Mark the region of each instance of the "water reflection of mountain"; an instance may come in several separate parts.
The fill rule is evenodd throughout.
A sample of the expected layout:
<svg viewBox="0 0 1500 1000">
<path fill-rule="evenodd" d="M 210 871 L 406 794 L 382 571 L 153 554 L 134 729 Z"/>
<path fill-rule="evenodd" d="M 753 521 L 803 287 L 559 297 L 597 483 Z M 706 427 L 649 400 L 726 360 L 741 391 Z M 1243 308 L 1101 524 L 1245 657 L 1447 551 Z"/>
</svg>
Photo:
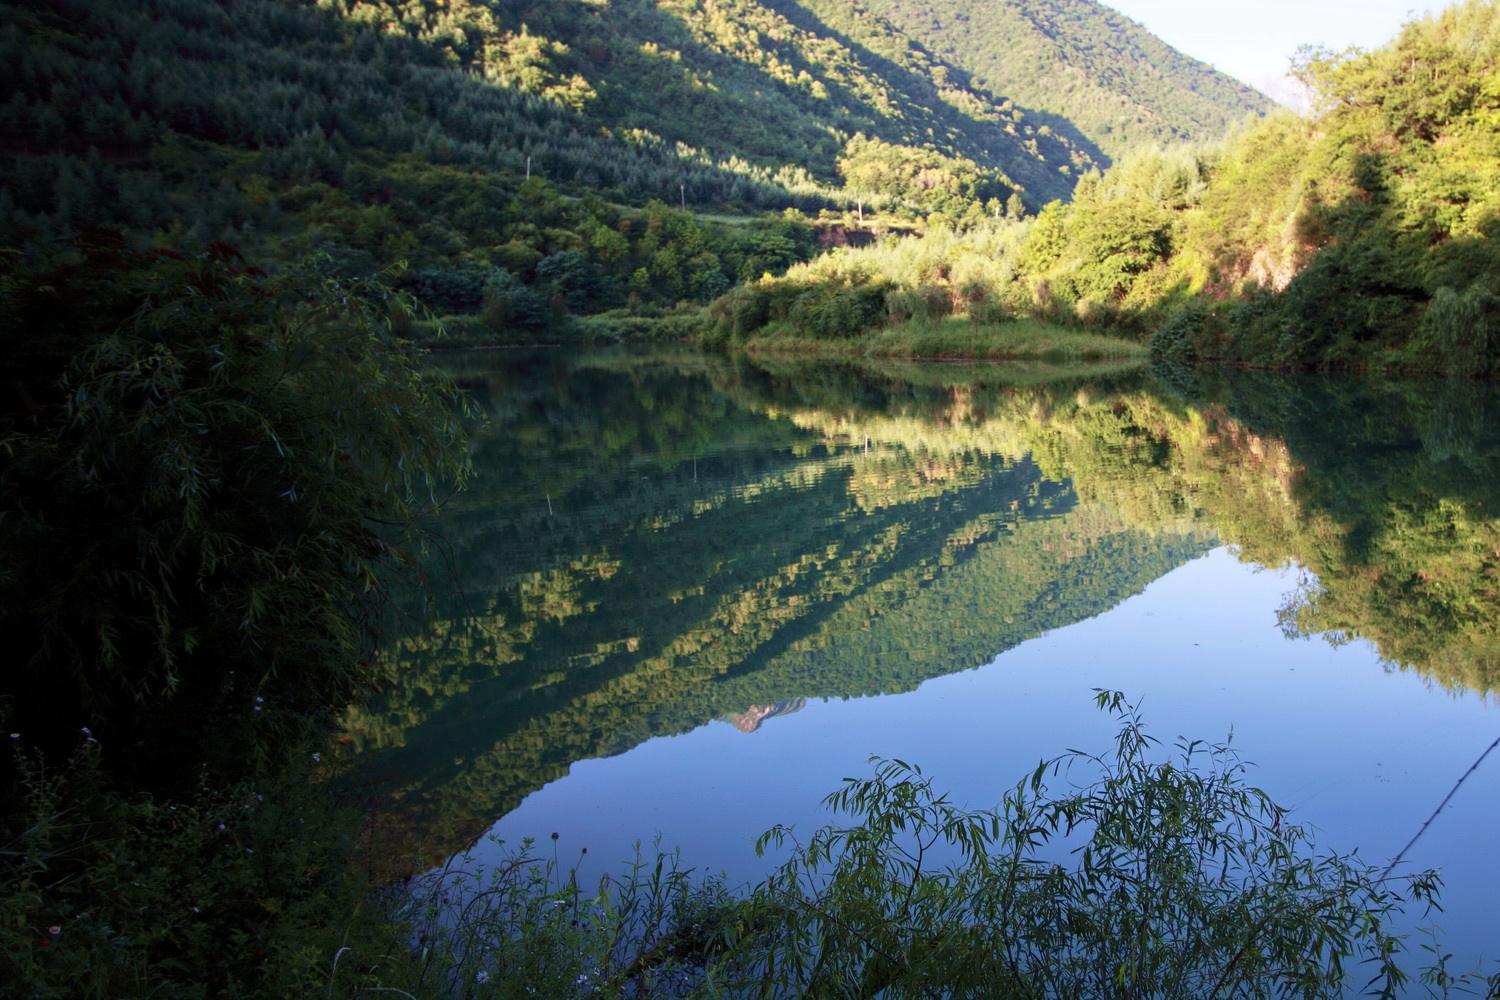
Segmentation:
<svg viewBox="0 0 1500 1000">
<path fill-rule="evenodd" d="M 671 363 L 555 362 L 509 368 L 469 381 L 494 414 L 476 449 L 477 484 L 446 517 L 452 564 L 435 574 L 429 624 L 390 643 L 391 690 L 347 719 L 361 766 L 395 802 L 400 822 L 438 853 L 457 847 L 579 759 L 606 755 L 719 718 L 752 721 L 811 697 L 847 697 L 909 690 L 929 677 L 978 666 L 1026 639 L 1102 612 L 1223 537 L 1256 562 L 1300 561 L 1318 576 L 1283 612 L 1288 633 L 1370 637 L 1392 661 L 1421 668 L 1444 682 L 1488 689 L 1495 675 L 1497 562 L 1495 394 L 1486 388 L 1449 386 L 1441 393 L 1338 381 L 1247 378 L 1164 386 L 1110 376 L 1018 386 L 991 369 L 799 367 L 782 369 L 691 359 Z"/>
<path fill-rule="evenodd" d="M 769 720 L 797 713 L 806 707 L 807 699 L 799 698 L 793 700 L 772 705 L 753 705 L 743 712 L 727 717 L 726 721 L 730 722 L 739 732 L 747 734 L 756 732 Z"/>
<path fill-rule="evenodd" d="M 1500 678 L 1500 413 L 1500 391 L 1492 384 L 1456 381 L 1401 382 L 1306 376 L 1162 372 L 1141 381 L 1096 378 L 1016 388 L 981 370 L 932 366 L 914 373 L 829 369 L 819 377 L 761 376 L 772 387 L 754 391 L 799 426 L 909 443 L 914 447 L 978 447 L 1009 455 L 1029 455 L 1050 479 L 1071 482 L 1081 501 L 1101 504 L 1139 528 L 1211 531 L 1240 549 L 1244 560 L 1269 566 L 1292 561 L 1310 571 L 1306 587 L 1290 596 L 1281 617 L 1287 635 L 1370 640 L 1394 667 L 1416 670 L 1446 686 L 1489 692 Z M 748 381 L 737 375 L 719 380 L 732 393 Z M 880 405 L 858 404 L 874 393 Z"/>
<path fill-rule="evenodd" d="M 978 666 L 1021 641 L 1104 611 L 1211 544 L 1201 533 L 1141 529 L 1098 504 L 1080 503 L 1069 483 L 1048 477 L 1029 459 L 983 447 L 920 448 L 824 433 L 712 386 L 704 375 L 651 366 L 574 371 L 560 392 L 545 369 L 477 385 L 497 411 L 477 450 L 478 484 L 447 517 L 452 567 L 436 572 L 430 625 L 389 643 L 393 687 L 378 701 L 351 713 L 346 723 L 364 775 L 372 775 L 440 841 L 471 836 L 579 759 L 619 753 L 651 737 L 812 697 L 847 697 L 909 690 L 929 677 Z"/>
</svg>

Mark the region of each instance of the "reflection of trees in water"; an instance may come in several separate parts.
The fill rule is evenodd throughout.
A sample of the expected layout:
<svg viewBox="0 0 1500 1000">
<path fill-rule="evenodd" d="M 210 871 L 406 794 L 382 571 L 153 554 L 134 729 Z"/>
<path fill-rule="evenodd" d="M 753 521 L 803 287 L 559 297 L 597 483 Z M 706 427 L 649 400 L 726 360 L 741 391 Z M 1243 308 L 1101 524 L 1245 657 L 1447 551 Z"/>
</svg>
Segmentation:
<svg viewBox="0 0 1500 1000">
<path fill-rule="evenodd" d="M 1289 633 L 1371 638 L 1385 655 L 1451 684 L 1488 689 L 1495 674 L 1495 483 L 1495 395 L 1488 387 L 1413 388 L 1316 379 L 1191 377 L 1171 388 L 1100 379 L 1021 387 L 996 378 L 1001 369 L 800 367 L 777 371 L 737 362 L 692 360 L 508 373 L 480 382 L 496 418 L 477 446 L 478 483 L 445 524 L 455 555 L 451 579 L 432 595 L 433 625 L 390 644 L 391 691 L 347 720 L 365 764 L 450 849 L 581 758 L 618 753 L 647 739 L 725 717 L 749 729 L 800 699 L 907 691 L 927 677 L 980 665 L 1029 636 L 1102 612 L 1221 537 L 1252 561 L 1274 565 L 1293 559 L 1315 573 L 1282 613 Z"/>
<path fill-rule="evenodd" d="M 1393 663 L 1418 669 L 1444 684 L 1488 691 L 1500 676 L 1496 606 L 1500 591 L 1500 533 L 1493 514 L 1500 498 L 1500 392 L 1490 383 L 1465 381 L 1398 382 L 1175 370 L 1159 372 L 1151 380 L 1099 379 L 1022 388 L 985 382 L 987 369 L 932 366 L 913 378 L 831 367 L 817 376 L 774 379 L 765 394 L 770 406 L 803 425 L 834 433 L 860 425 L 857 433 L 930 447 L 941 438 L 959 449 L 987 448 L 1005 455 L 1030 454 L 1048 476 L 1071 481 L 1082 499 L 1104 503 L 1142 527 L 1185 525 L 1216 530 L 1252 561 L 1275 566 L 1291 559 L 1312 571 L 1317 579 L 1290 602 L 1282 620 L 1295 634 L 1370 639 Z"/>
<path fill-rule="evenodd" d="M 1500 395 L 1492 385 L 1466 382 L 1384 383 L 1344 379 L 1239 375 L 1201 377 L 1172 395 L 1144 395 L 1109 402 L 1107 420 L 1098 406 L 1053 412 L 1049 471 L 1072 476 L 1081 496 L 1141 514 L 1140 498 L 1160 506 L 1164 498 L 1191 510 L 1252 561 L 1270 566 L 1295 561 L 1315 575 L 1290 595 L 1280 618 L 1289 635 L 1323 635 L 1337 642 L 1368 638 L 1392 664 L 1417 669 L 1444 685 L 1489 692 L 1500 678 L 1500 522 Z M 1119 441 L 1150 441 L 1159 454 L 1154 462 L 1138 461 L 1142 447 L 1123 452 Z"/>
<path fill-rule="evenodd" d="M 394 685 L 379 701 L 351 713 L 346 724 L 369 773 L 461 836 L 470 836 L 578 759 L 621 752 L 651 737 L 811 697 L 841 697 L 909 690 L 928 677 L 985 664 L 998 652 L 1045 631 L 1101 612 L 1209 544 L 1201 538 L 1134 531 L 1106 510 L 1079 506 L 1069 484 L 1045 477 L 1033 462 L 982 447 L 912 449 L 882 437 L 868 449 L 764 412 L 685 373 L 633 367 L 620 374 L 593 371 L 591 395 L 615 426 L 605 441 L 594 432 L 606 418 L 552 412 L 582 403 L 544 389 L 511 400 L 478 446 L 480 485 L 448 516 L 455 578 L 432 596 L 433 627 L 394 640 L 386 650 Z M 683 446 L 665 462 L 661 448 L 675 446 L 661 426 L 634 432 L 658 419 L 690 439 L 701 419 L 722 419 L 728 447 Z M 554 514 L 535 500 L 546 475 Z"/>
</svg>

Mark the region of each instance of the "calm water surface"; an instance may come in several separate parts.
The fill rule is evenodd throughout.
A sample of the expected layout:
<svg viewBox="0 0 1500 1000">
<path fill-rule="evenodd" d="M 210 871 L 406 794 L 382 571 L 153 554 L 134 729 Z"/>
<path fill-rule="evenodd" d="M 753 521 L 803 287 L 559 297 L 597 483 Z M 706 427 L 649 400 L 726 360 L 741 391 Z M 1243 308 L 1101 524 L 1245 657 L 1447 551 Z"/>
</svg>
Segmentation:
<svg viewBox="0 0 1500 1000">
<path fill-rule="evenodd" d="M 1140 705 L 1154 734 L 1232 740 L 1256 766 L 1251 777 L 1316 831 L 1320 846 L 1384 861 L 1395 855 L 1500 731 L 1492 690 L 1500 668 L 1500 400 L 1489 386 L 1232 376 L 1154 377 L 1023 368 L 766 366 L 687 356 L 656 360 L 549 356 L 465 362 L 462 377 L 491 417 L 476 447 L 476 485 L 448 510 L 426 600 L 392 626 L 393 691 L 348 718 L 360 779 L 378 790 L 389 854 L 419 868 L 467 850 L 492 861 L 522 840 L 558 834 L 561 855 L 588 848 L 587 874 L 611 868 L 657 837 L 695 867 L 749 881 L 765 871 L 751 844 L 773 822 L 810 829 L 828 820 L 819 800 L 875 754 L 919 762 L 957 801 L 990 806 L 1041 758 L 1071 747 L 1105 750 L 1115 727 L 1091 702 L 1094 688 L 1120 689 Z M 1498 958 L 1500 752 L 1474 771 L 1408 856 L 1444 873 L 1446 912 L 1431 919 L 1465 968 Z"/>
</svg>

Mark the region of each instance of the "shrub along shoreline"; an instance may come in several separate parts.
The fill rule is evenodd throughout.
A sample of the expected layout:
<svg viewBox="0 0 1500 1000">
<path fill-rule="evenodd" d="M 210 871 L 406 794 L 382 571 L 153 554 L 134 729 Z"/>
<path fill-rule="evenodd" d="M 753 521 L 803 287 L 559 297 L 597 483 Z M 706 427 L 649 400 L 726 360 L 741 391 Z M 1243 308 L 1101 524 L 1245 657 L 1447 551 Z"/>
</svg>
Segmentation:
<svg viewBox="0 0 1500 1000">
<path fill-rule="evenodd" d="M 302 996 L 325 989 L 347 995 L 409 960 L 409 948 L 381 911 L 355 849 L 358 813 L 327 794 L 333 723 L 347 704 L 383 681 L 373 652 L 385 585 L 416 567 L 422 544 L 417 518 L 467 475 L 466 399 L 397 333 L 409 304 L 379 283 L 346 279 L 317 258 L 269 275 L 220 243 L 201 255 L 134 251 L 98 232 L 44 258 L 0 257 L 0 304 L 26 334 L 1 361 L 0 438 L 7 452 L 0 484 L 0 636 L 14 664 L 0 678 L 0 980 L 8 997 Z M 362 961 L 337 962 L 340 949 L 359 944 Z"/>
<path fill-rule="evenodd" d="M 751 356 L 789 356 L 815 358 L 861 358 L 904 360 L 1045 361 L 1049 362 L 1146 361 L 1150 352 L 1144 345 L 1117 337 L 1081 331 L 1040 320 L 1014 320 L 998 323 L 980 324 L 956 317 L 934 322 L 912 321 L 884 328 L 863 337 L 832 340 L 800 335 L 793 328 L 769 328 L 735 346 Z"/>
</svg>

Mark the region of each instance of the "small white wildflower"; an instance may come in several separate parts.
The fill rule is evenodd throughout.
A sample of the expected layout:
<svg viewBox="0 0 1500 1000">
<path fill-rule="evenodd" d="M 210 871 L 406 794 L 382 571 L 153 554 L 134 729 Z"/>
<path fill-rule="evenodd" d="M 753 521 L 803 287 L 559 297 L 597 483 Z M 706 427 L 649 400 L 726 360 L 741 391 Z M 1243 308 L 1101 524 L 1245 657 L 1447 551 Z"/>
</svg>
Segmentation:
<svg viewBox="0 0 1500 1000">
<path fill-rule="evenodd" d="M 201 912 L 200 907 L 194 905 L 191 909 L 193 913 L 197 914 Z"/>
<path fill-rule="evenodd" d="M 483 985 L 489 982 L 490 976 L 488 972 L 484 970 L 479 970 L 475 976 L 475 982 L 480 985 Z"/>
<path fill-rule="evenodd" d="M 218 831 L 223 831 L 226 829 L 226 825 L 221 822 L 217 826 Z"/>
<path fill-rule="evenodd" d="M 8 737 L 12 740 L 20 740 L 21 734 L 17 732 L 11 732 Z"/>
<path fill-rule="evenodd" d="M 311 759 L 313 763 L 321 763 L 321 753 L 316 752 L 311 755 Z"/>
</svg>

